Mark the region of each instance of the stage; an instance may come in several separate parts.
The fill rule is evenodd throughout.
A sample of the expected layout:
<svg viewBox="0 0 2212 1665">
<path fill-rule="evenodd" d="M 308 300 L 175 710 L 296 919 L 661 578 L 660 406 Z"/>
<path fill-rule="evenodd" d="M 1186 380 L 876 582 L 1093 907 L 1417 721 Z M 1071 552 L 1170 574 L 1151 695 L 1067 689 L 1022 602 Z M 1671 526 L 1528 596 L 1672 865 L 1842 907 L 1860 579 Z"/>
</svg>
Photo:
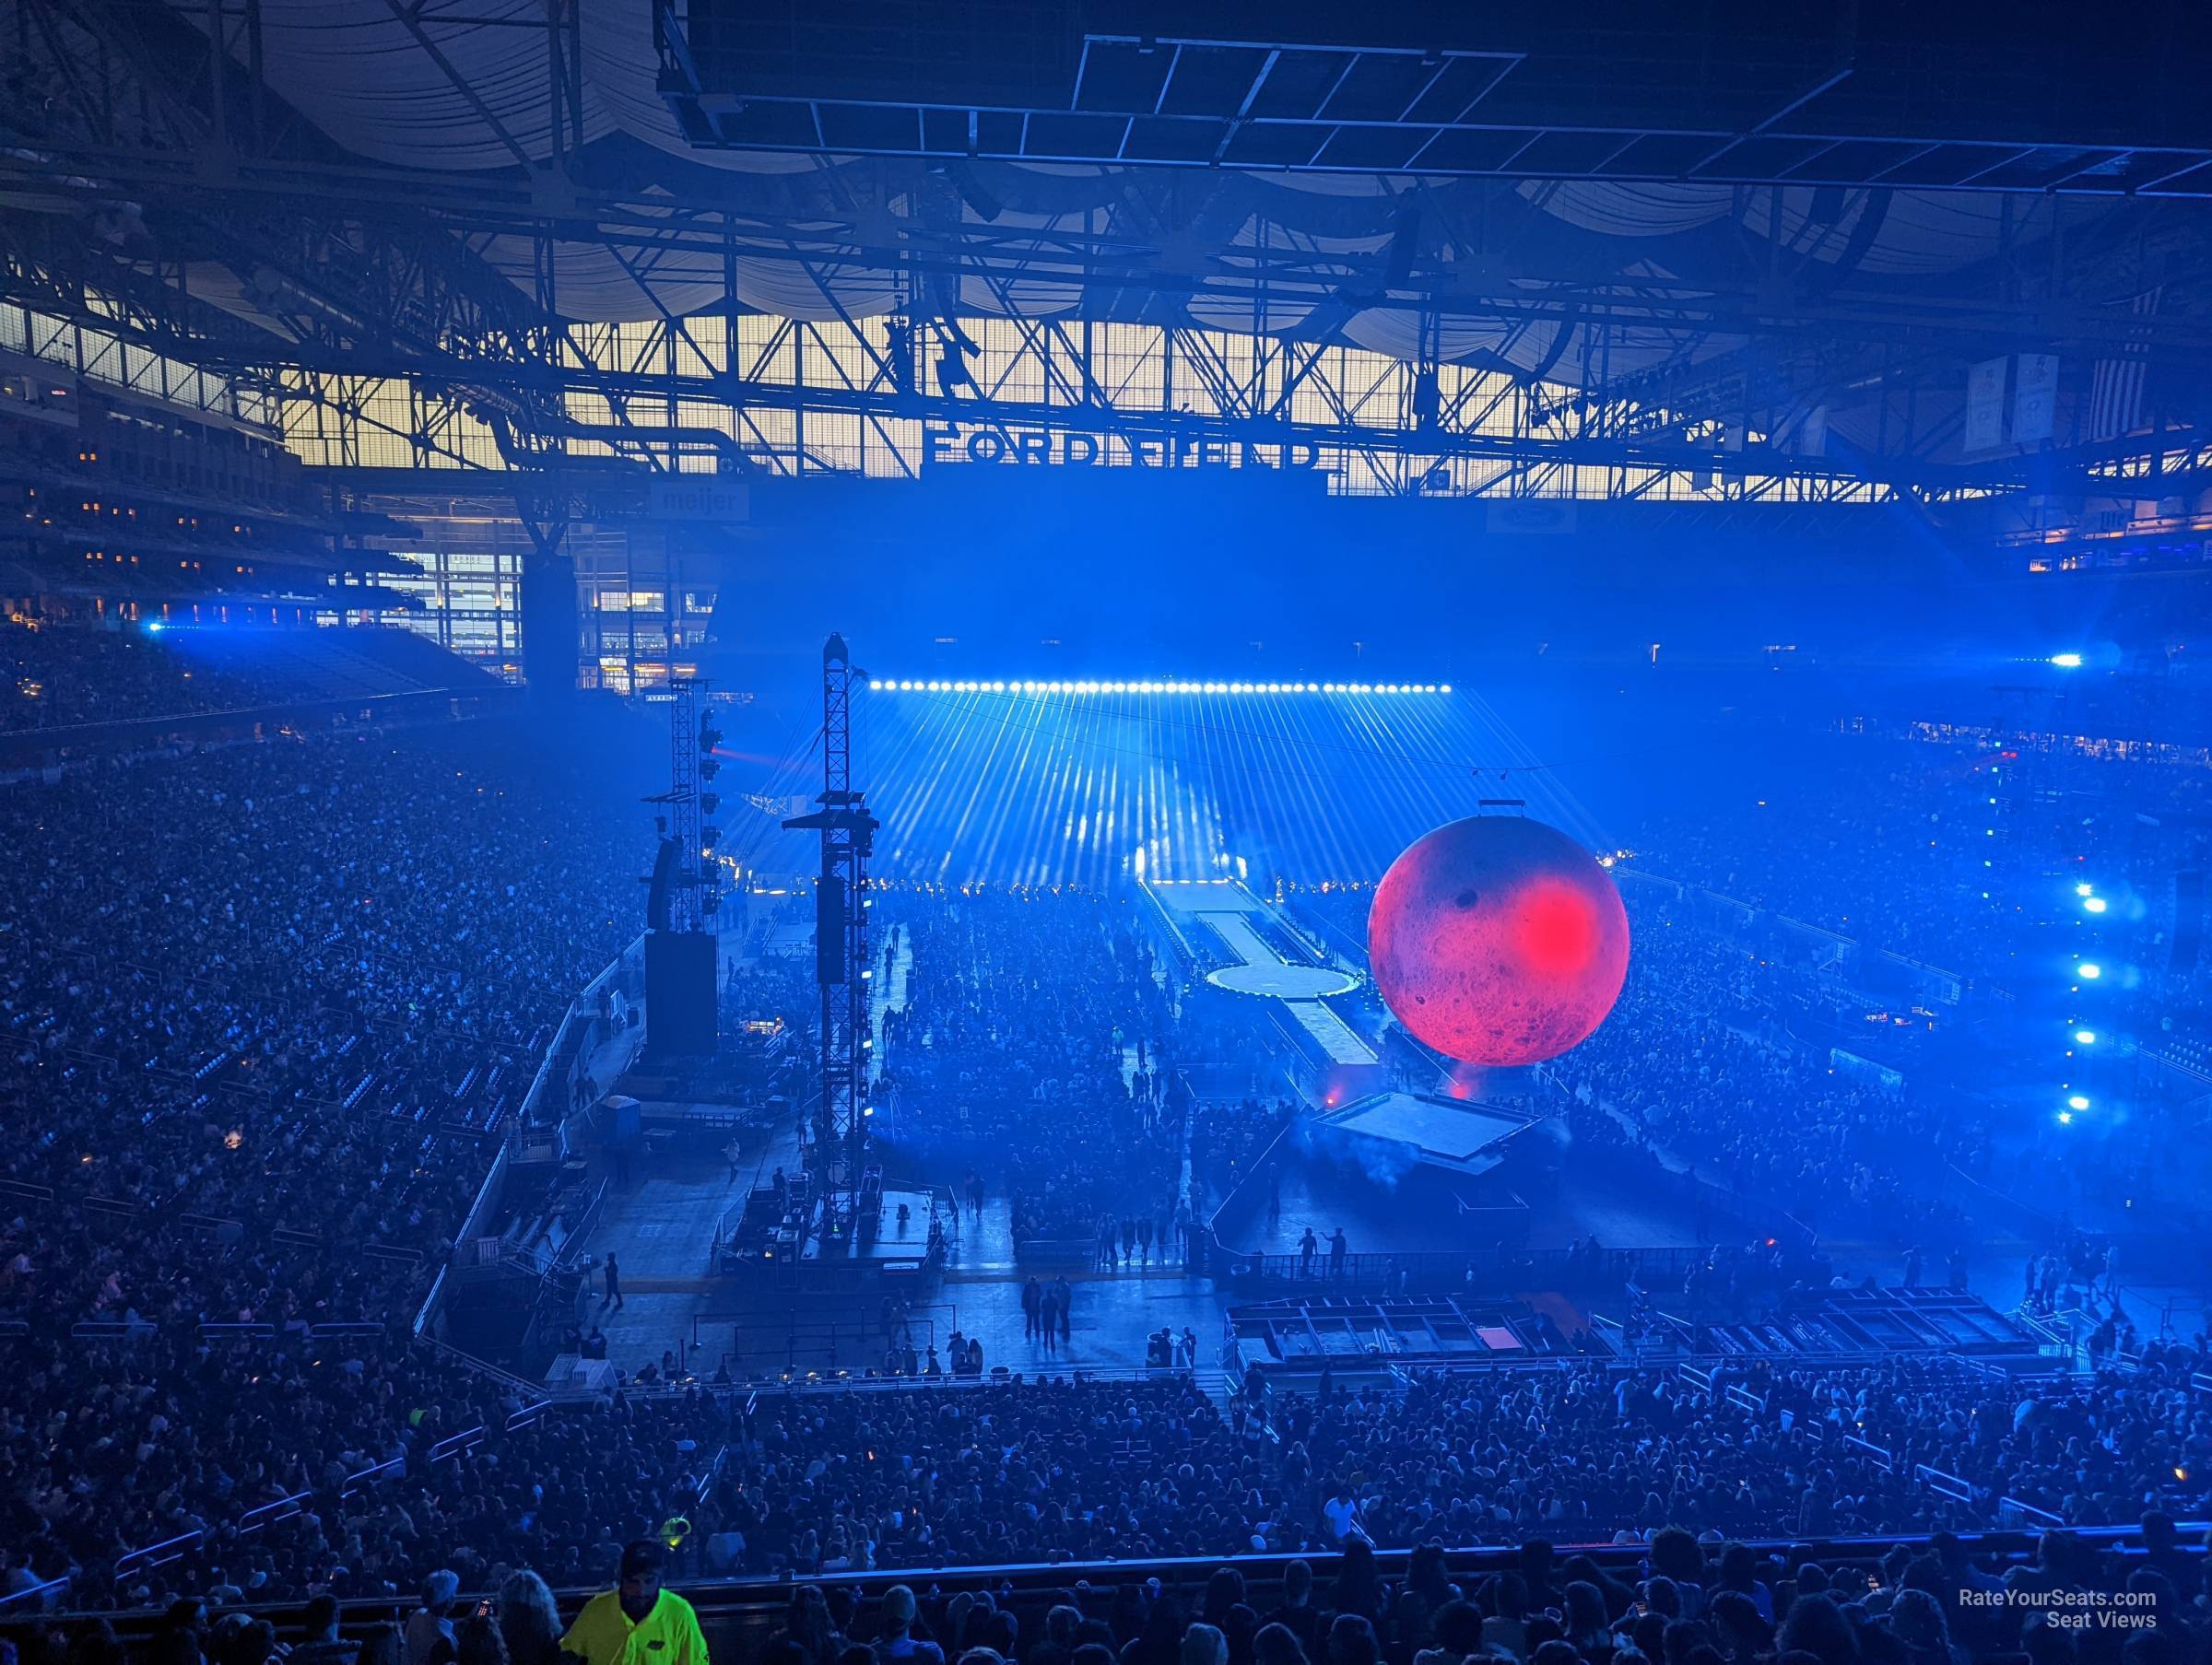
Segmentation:
<svg viewBox="0 0 2212 1665">
<path fill-rule="evenodd" d="M 1380 1049 L 1354 1021 L 1354 1003 L 1344 1000 L 1366 985 L 1364 972 L 1328 952 L 1240 880 L 1222 878 L 1139 881 L 1165 945 L 1177 962 L 1209 988 L 1252 1002 L 1255 1014 L 1264 1013 L 1292 1060 L 1288 1073 L 1300 1091 L 1316 1099 L 1352 1096 L 1382 1085 L 1385 1073 Z"/>
<path fill-rule="evenodd" d="M 715 1231 L 712 1267 L 716 1274 L 735 1280 L 767 1279 L 783 1286 L 895 1284 L 911 1289 L 933 1277 L 943 1259 L 940 1214 L 947 1211 L 944 1199 L 924 1189 L 885 1188 L 879 1196 L 857 1202 L 858 1220 L 834 1219 L 828 1202 L 795 1200 L 780 1206 L 777 1191 L 771 1186 L 753 1189 L 724 1214 Z"/>
<path fill-rule="evenodd" d="M 1500 1102 L 1453 1098 L 1393 1091 L 1360 1098 L 1320 1119 L 1315 1134 L 1325 1149 L 1334 1143 L 1369 1169 L 1404 1165 L 1471 1179 L 1493 1171 L 1506 1161 L 1512 1140 L 1544 1118 L 1531 1110 Z"/>
</svg>

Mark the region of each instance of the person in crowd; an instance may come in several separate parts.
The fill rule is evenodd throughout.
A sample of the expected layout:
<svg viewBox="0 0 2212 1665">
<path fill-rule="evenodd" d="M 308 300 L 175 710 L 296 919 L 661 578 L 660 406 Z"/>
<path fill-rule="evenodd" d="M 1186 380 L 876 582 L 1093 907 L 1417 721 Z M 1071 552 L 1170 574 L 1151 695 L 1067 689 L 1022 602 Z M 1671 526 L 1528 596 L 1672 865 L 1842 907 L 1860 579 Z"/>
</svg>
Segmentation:
<svg viewBox="0 0 2212 1665">
<path fill-rule="evenodd" d="M 1197 1623 L 1190 1625 L 1183 1633 L 1178 1656 L 1181 1665 L 1228 1665 L 1230 1656 L 1228 1643 L 1221 1630 L 1210 1624 Z"/>
<path fill-rule="evenodd" d="M 544 1579 L 534 1570 L 524 1568 L 510 1573 L 497 1589 L 496 1614 L 512 1665 L 559 1665 L 561 1629 L 557 1604 Z"/>
<path fill-rule="evenodd" d="M 904 1584 L 896 1584 L 886 1589 L 879 1612 L 881 1630 L 875 1645 L 875 1657 L 885 1665 L 944 1665 L 944 1651 L 935 1642 L 916 1635 L 918 1607 L 912 1589 Z"/>
<path fill-rule="evenodd" d="M 1418 1650 L 1429 1647 L 1434 1640 L 1434 1621 L 1442 1609 L 1459 1598 L 1459 1589 L 1447 1577 L 1444 1552 L 1439 1543 L 1426 1543 L 1415 1547 L 1409 1559 L 1406 1577 L 1391 1607 L 1398 1642 L 1402 1649 Z"/>
<path fill-rule="evenodd" d="M 1917 1589 L 1898 1589 L 1885 1617 L 1888 1631 L 1903 1652 L 1902 1665 L 1963 1665 L 1962 1656 L 1953 1646 L 1944 1607 L 1934 1593 Z"/>
<path fill-rule="evenodd" d="M 665 1556 L 659 1543 L 650 1539 L 638 1539 L 626 1544 L 621 1554 L 618 1587 L 591 1598 L 560 1642 L 562 1650 L 591 1665 L 710 1665 L 707 1647 L 691 1603 L 662 1585 Z"/>
<path fill-rule="evenodd" d="M 477 1611 L 462 1621 L 454 1648 L 455 1665 L 511 1665 L 500 1626 L 488 1603 L 482 1603 Z"/>
<path fill-rule="evenodd" d="M 1358 1541 L 1360 1530 L 1359 1504 L 1348 1483 L 1339 1483 L 1323 1505 L 1322 1514 L 1332 1539 L 1339 1545 Z"/>
<path fill-rule="evenodd" d="M 1313 1601 L 1314 1574 L 1311 1564 L 1301 1558 L 1288 1562 L 1283 1571 L 1281 1601 L 1265 1614 L 1265 1626 L 1281 1626 L 1295 1639 L 1301 1652 L 1310 1658 L 1315 1651 L 1320 1636 L 1321 1614 Z"/>
<path fill-rule="evenodd" d="M 1341 1555 L 1333 1593 L 1333 1606 L 1339 1618 L 1353 1616 L 1369 1624 L 1368 1640 L 1372 1643 L 1372 1624 L 1381 1619 L 1384 1610 L 1385 1593 L 1379 1575 L 1371 1542 L 1363 1536 L 1352 1535 L 1340 1539 Z M 1335 1645 L 1330 1637 L 1324 1636 L 1324 1653 L 1332 1652 Z"/>
<path fill-rule="evenodd" d="M 1801 1594 L 1791 1605 L 1777 1637 L 1777 1646 L 1784 1657 L 1792 1653 L 1808 1654 L 1824 1665 L 1859 1665 L 1861 1650 L 1851 1623 L 1837 1601 L 1827 1593 Z"/>
<path fill-rule="evenodd" d="M 801 1648 L 810 1665 L 834 1665 L 834 1658 L 845 1643 L 832 1624 L 823 1591 L 815 1585 L 800 1585 L 793 1590 L 784 1614 L 783 1636 Z"/>
<path fill-rule="evenodd" d="M 430 1665 L 442 1648 L 449 1653 L 456 1638 L 453 1616 L 460 1590 L 459 1576 L 448 1568 L 438 1568 L 424 1580 L 419 1604 L 407 1618 L 406 1628 L 407 1665 Z"/>
<path fill-rule="evenodd" d="M 1381 1665 L 1381 1650 L 1374 1624 L 1365 1615 L 1350 1611 L 1340 1611 L 1330 1624 L 1324 1642 L 1324 1665 Z"/>
<path fill-rule="evenodd" d="M 339 1635 L 340 1608 L 336 1599 L 326 1590 L 311 1598 L 302 1612 L 302 1638 L 292 1646 L 287 1657 L 293 1665 L 354 1665 L 360 1651 L 360 1643 L 342 1639 Z"/>
</svg>

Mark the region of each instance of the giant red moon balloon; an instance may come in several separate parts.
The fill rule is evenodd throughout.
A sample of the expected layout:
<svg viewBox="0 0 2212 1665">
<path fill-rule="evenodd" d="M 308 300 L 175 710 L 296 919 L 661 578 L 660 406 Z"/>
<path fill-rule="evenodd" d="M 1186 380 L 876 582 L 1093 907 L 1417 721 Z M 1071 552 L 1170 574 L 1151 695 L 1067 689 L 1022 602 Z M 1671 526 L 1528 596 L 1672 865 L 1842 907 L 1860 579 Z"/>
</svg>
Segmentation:
<svg viewBox="0 0 2212 1665">
<path fill-rule="evenodd" d="M 1515 816 L 1465 818 L 1430 831 L 1400 854 L 1377 887 L 1368 924 L 1373 979 L 1389 1008 L 1418 1038 L 1457 1061 L 1489 1066 L 1520 1066 L 1557 1057 L 1589 1037 L 1609 1014 L 1624 983 L 1630 947 L 1628 918 L 1613 881 L 1585 849 L 1548 825 Z"/>
</svg>

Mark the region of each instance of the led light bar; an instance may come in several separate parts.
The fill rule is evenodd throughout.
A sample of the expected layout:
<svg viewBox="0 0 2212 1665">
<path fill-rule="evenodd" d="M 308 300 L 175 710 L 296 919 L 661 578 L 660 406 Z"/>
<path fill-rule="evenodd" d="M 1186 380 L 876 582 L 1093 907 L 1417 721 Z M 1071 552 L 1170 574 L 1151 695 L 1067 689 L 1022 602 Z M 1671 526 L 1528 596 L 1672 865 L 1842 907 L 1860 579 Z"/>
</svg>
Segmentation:
<svg viewBox="0 0 2212 1665">
<path fill-rule="evenodd" d="M 1106 680 L 959 680 L 874 677 L 867 686 L 875 692 L 974 693 L 1025 697 L 1159 696 L 1232 695 L 1236 696 L 1447 695 L 1453 691 L 1449 683 L 1296 682 L 1261 682 L 1172 679 Z"/>
</svg>

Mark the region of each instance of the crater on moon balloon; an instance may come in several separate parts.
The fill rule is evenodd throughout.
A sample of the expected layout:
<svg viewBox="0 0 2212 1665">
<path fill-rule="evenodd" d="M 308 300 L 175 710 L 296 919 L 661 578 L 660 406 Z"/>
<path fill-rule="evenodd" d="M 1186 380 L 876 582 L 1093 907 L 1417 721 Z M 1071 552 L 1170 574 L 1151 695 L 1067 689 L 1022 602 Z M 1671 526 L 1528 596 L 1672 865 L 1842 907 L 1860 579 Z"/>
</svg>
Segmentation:
<svg viewBox="0 0 2212 1665">
<path fill-rule="evenodd" d="M 1609 1013 L 1625 980 L 1630 942 L 1626 914 L 1612 881 L 1587 850 L 1554 827 L 1518 816 L 1469 818 L 1435 829 L 1404 850 L 1377 888 L 1369 920 L 1370 955 L 1378 991 L 1408 1030 L 1436 1049 L 1462 1061 L 1497 1066 L 1522 1065 L 1558 1056 L 1590 1036 Z"/>
</svg>

